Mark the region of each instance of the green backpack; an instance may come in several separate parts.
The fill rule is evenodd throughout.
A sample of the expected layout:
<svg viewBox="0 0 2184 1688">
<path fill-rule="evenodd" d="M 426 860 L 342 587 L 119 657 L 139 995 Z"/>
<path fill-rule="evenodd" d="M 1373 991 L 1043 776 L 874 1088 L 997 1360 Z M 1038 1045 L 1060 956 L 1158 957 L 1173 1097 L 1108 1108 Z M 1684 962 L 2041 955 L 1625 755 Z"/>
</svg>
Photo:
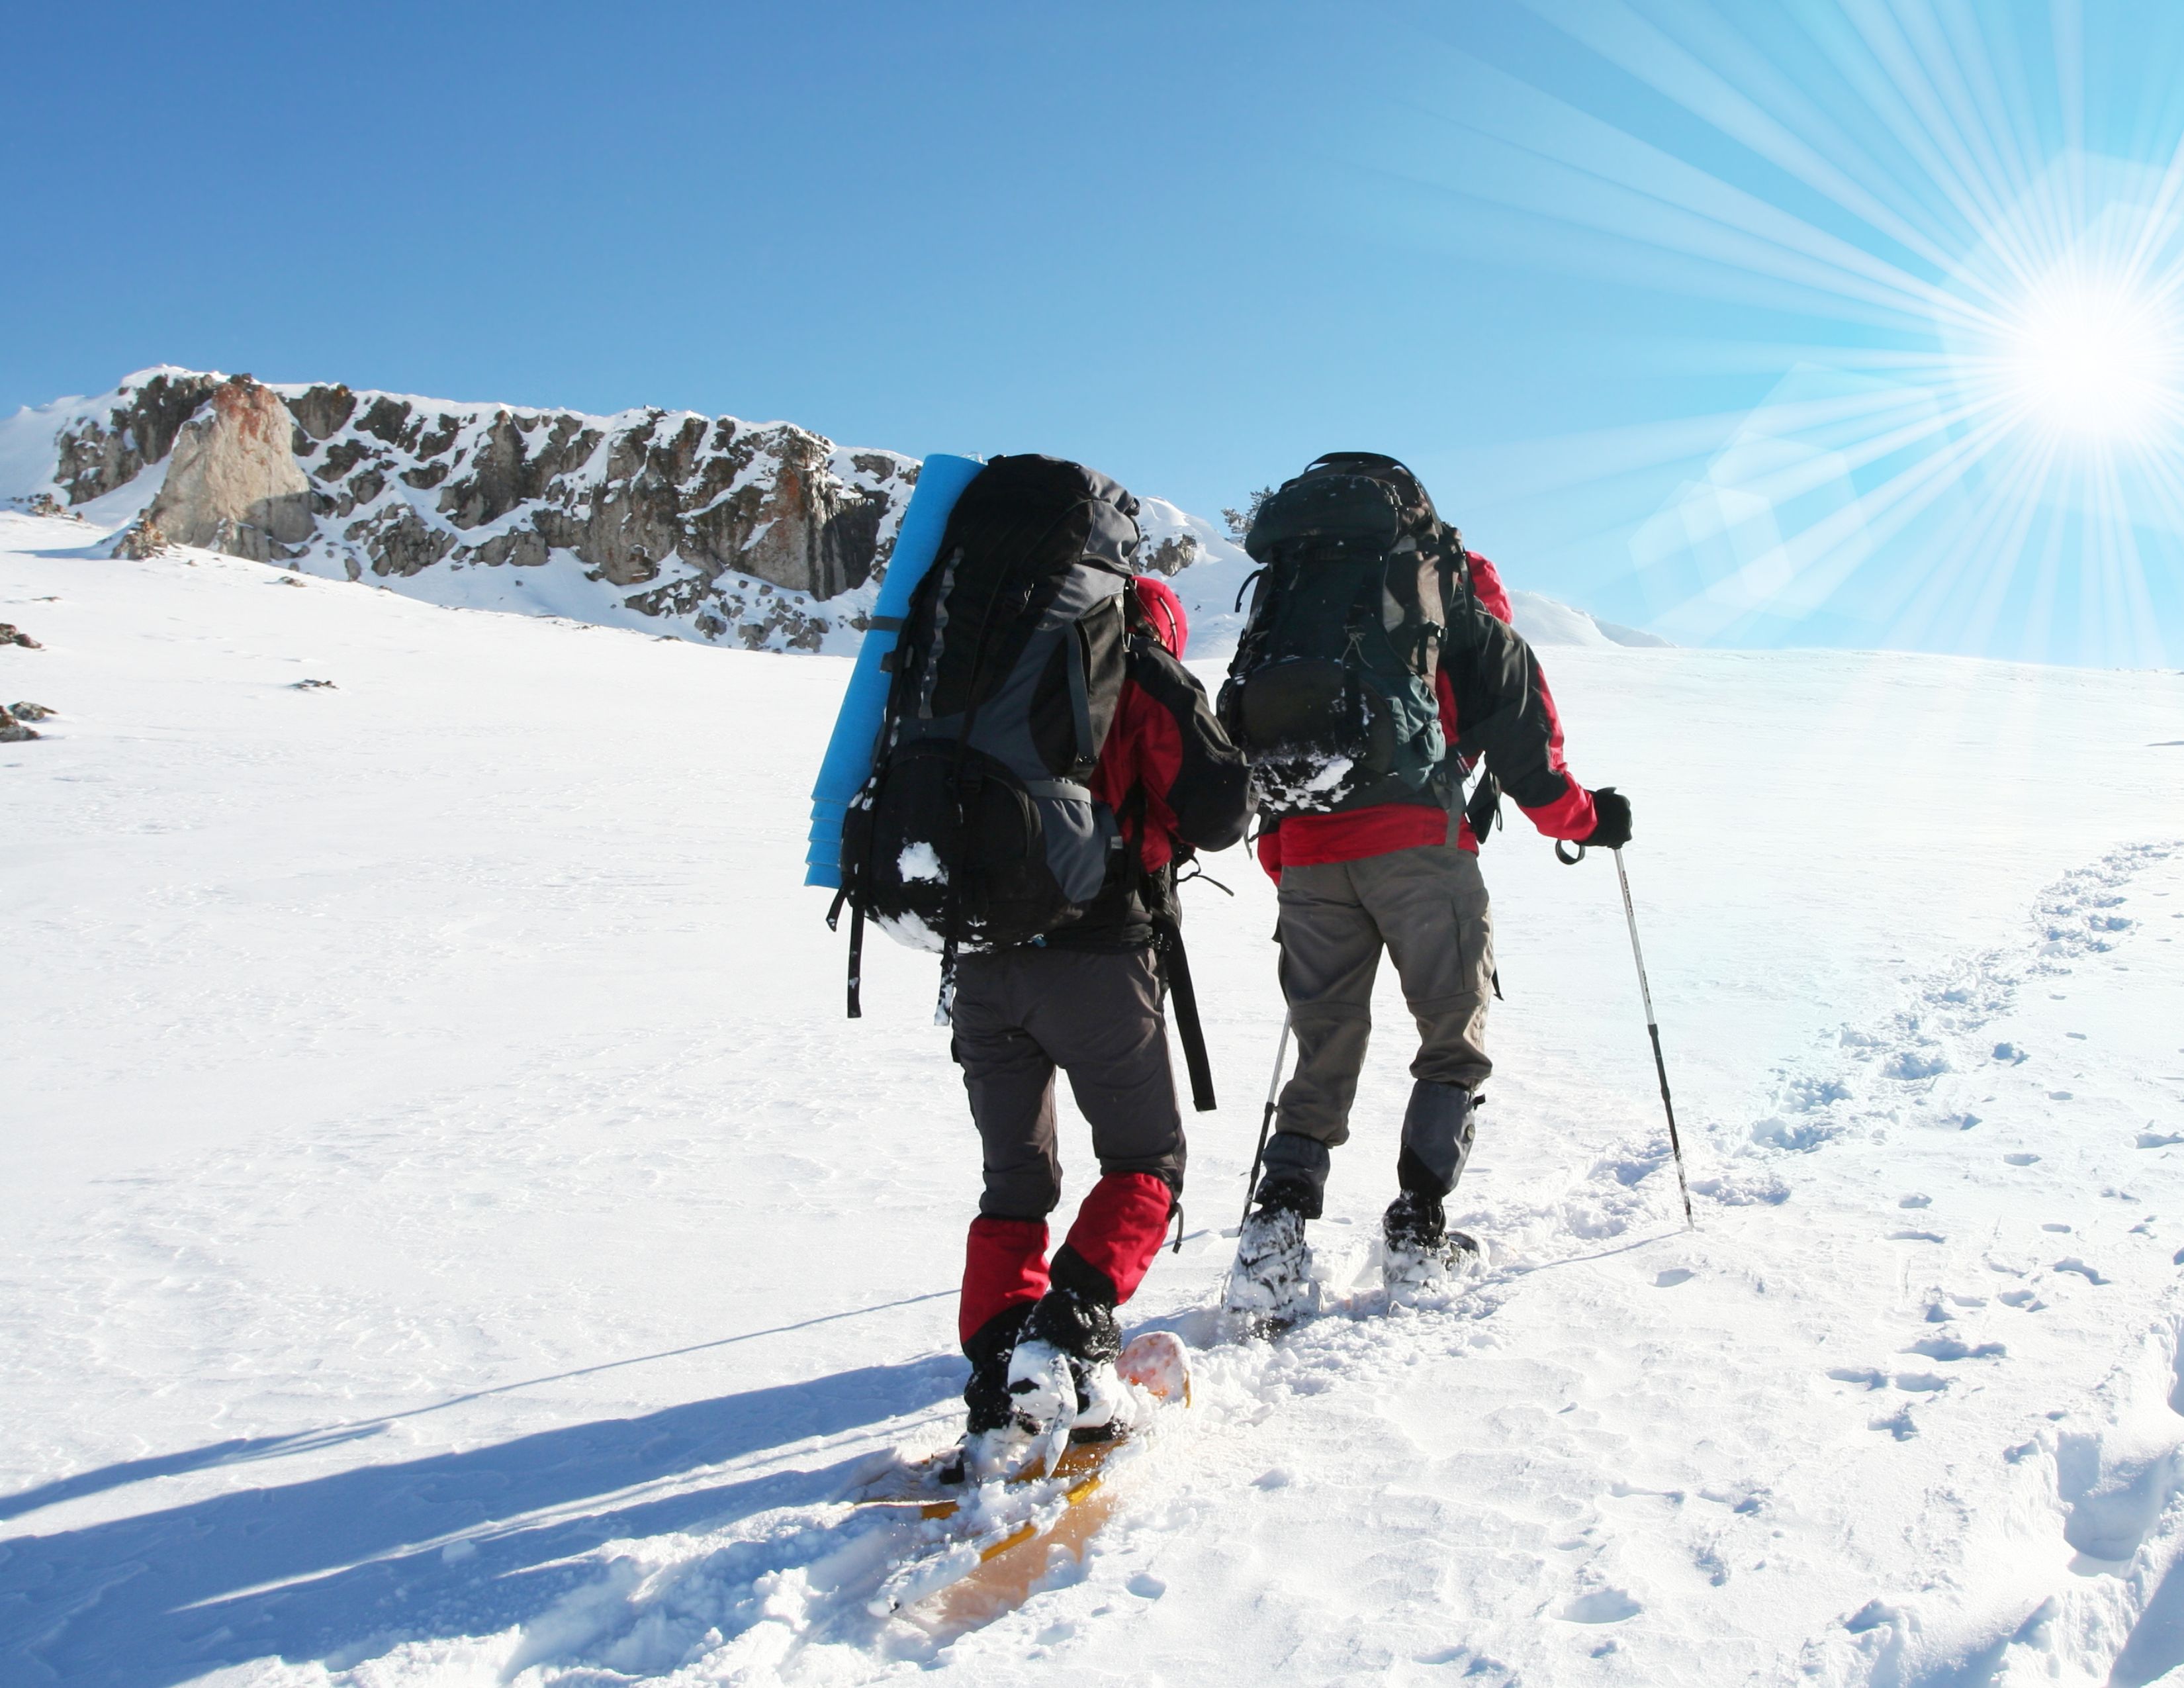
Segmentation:
<svg viewBox="0 0 2184 1688">
<path fill-rule="evenodd" d="M 1258 568 L 1251 612 L 1217 704 L 1222 724 L 1248 756 L 1262 810 L 1273 819 L 1403 802 L 1446 809 L 1462 785 L 1441 730 L 1435 677 L 1452 606 L 1470 588 L 1460 536 L 1440 522 L 1422 487 L 1401 462 L 1373 453 L 1323 455 L 1268 498 L 1257 511 L 1244 543 Z"/>
</svg>

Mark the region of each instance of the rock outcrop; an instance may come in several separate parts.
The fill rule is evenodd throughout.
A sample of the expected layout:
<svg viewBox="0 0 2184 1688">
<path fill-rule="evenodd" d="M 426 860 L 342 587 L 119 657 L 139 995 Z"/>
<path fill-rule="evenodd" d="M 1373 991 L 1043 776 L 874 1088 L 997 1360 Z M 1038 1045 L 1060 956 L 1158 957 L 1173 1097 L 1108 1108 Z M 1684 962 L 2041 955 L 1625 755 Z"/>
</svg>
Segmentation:
<svg viewBox="0 0 2184 1688">
<path fill-rule="evenodd" d="M 221 380 L 218 376 L 163 369 L 129 378 L 113 397 L 117 402 L 103 414 L 96 414 L 63 428 L 56 438 L 58 458 L 53 478 L 70 506 L 78 505 L 126 485 L 149 465 L 165 459 L 181 428 Z"/>
<path fill-rule="evenodd" d="M 43 493 L 75 508 L 130 487 L 146 492 L 164 459 L 164 474 L 139 522 L 115 540 L 117 555 L 153 556 L 163 542 L 209 547 L 318 574 L 374 581 L 436 602 L 521 609 L 754 647 L 851 649 L 870 608 L 918 473 L 918 460 L 893 451 L 845 449 L 800 426 L 647 409 L 604 416 L 499 404 L 466 405 L 331 385 L 288 386 L 163 368 L 130 377 L 111 395 L 55 406 L 55 471 Z M 1140 566 L 1169 574 L 1234 550 L 1210 527 L 1147 498 Z"/>
<path fill-rule="evenodd" d="M 558 559 L 640 617 L 677 623 L 701 637 L 812 649 L 861 607 L 836 602 L 878 580 L 916 476 L 916 460 L 889 451 L 846 451 L 802 427 L 649 409 L 608 417 L 499 405 L 457 405 L 327 385 L 277 387 L 170 369 L 130 378 L 105 407 L 61 430 L 53 481 L 72 506 L 114 493 L 166 455 L 167 476 L 146 517 L 165 539 L 259 559 L 331 565 L 351 577 L 407 582 L 432 571 L 543 569 Z"/>
<path fill-rule="evenodd" d="M 313 490 L 289 448 L 294 425 L 280 396 L 242 374 L 216 386 L 174 439 L 162 487 L 144 515 L 143 525 L 174 543 L 218 550 L 260 561 L 286 556 L 314 532 Z"/>
<path fill-rule="evenodd" d="M 146 560 L 160 555 L 170 549 L 170 541 L 160 528 L 146 516 L 131 524 L 114 537 L 109 553 L 114 558 L 134 560 Z"/>
</svg>

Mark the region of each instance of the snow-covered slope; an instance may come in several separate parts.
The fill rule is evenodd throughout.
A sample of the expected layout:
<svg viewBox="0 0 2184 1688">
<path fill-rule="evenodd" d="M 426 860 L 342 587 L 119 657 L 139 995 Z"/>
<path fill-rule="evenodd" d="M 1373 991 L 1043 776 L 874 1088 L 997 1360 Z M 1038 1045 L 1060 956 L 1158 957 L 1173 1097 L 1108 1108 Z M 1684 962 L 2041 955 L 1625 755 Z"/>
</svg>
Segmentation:
<svg viewBox="0 0 2184 1688">
<path fill-rule="evenodd" d="M 292 419 L 288 450 L 266 469 L 298 487 L 295 532 L 270 532 L 244 511 L 196 511 L 207 544 L 326 578 L 372 581 L 434 604 L 547 615 L 750 649 L 854 653 L 916 477 L 917 460 L 892 451 L 845 448 L 792 423 L 754 423 L 652 409 L 599 417 L 568 410 L 448 401 L 326 385 L 281 385 L 164 366 L 130 375 L 112 393 L 25 409 L 0 421 L 0 501 L 75 512 L 109 530 L 175 506 L 159 500 L 185 427 L 259 405 Z M 1140 568 L 1173 577 L 1194 619 L 1194 651 L 1212 656 L 1232 649 L 1240 621 L 1234 603 L 1251 566 L 1240 549 L 1212 525 L 1155 497 L 1142 499 Z M 1519 624 L 1536 643 L 1656 643 L 1546 599 L 1519 593 Z"/>
<path fill-rule="evenodd" d="M 1598 619 L 1589 613 L 1537 593 L 1514 589 L 1510 594 L 1516 627 L 1535 646 L 1582 645 L 1594 647 L 1671 648 L 1673 643 L 1658 635 Z"/>
<path fill-rule="evenodd" d="M 869 949 L 862 1022 L 840 1018 L 841 954 L 800 882 L 805 794 L 845 670 L 838 660 L 710 649 L 559 621 L 473 615 L 204 553 L 107 560 L 77 523 L 0 515 L 0 615 L 43 644 L 0 649 L 0 698 L 51 705 L 42 739 L 0 747 L 0 928 L 8 933 L 0 1248 L 0 1680 L 81 1684 L 426 1685 L 1011 1682 L 2144 1683 L 2184 1663 L 2184 1306 L 2173 1258 L 2184 1246 L 2184 676 L 2034 669 L 1918 657 L 1568 649 L 1552 663 L 1578 772 L 1634 794 L 1640 838 L 1627 853 L 1699 1203 L 1696 1234 L 1681 1229 L 1610 864 L 1562 868 L 1529 836 L 1496 836 L 1499 1067 L 1457 1217 L 1489 1240 L 1493 1270 L 1446 1306 L 1329 1318 L 1275 1348 L 1201 1348 L 1199 1401 L 1092 1552 L 1011 1617 L 951 1639 L 865 1613 L 878 1523 L 839 1498 L 878 1450 L 945 1435 L 957 1386 L 951 1302 L 978 1170 L 923 955 Z M 1193 894 L 1192 946 L 1224 1109 L 1194 1120 L 1189 1234 L 1131 1310 L 1205 1343 L 1278 1023 L 1268 888 L 1235 857 L 1212 865 L 1239 895 Z M 1317 1236 L 1337 1276 L 1353 1271 L 1391 1184 L 1407 1022 L 1384 978 L 1380 1039 Z M 1064 1100 L 1072 1199 L 1091 1168 Z"/>
</svg>

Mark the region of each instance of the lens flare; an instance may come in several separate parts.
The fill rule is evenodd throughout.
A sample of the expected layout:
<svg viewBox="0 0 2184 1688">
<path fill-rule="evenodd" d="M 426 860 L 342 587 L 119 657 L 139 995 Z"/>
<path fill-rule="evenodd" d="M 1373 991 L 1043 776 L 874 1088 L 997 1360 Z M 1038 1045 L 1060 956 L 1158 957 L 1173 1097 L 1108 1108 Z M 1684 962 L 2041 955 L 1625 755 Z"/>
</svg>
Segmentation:
<svg viewBox="0 0 2184 1688">
<path fill-rule="evenodd" d="M 2068 276 L 2053 278 L 2030 292 L 2017 315 L 2003 322 L 1998 365 L 2008 387 L 2031 421 L 2090 439 L 2140 441 L 2161 426 L 2177 407 L 2178 336 L 2175 324 L 2154 297 L 2113 281 L 2090 281 Z"/>
<path fill-rule="evenodd" d="M 2071 0 L 1977 7 L 1955 0 L 1819 0 L 1771 8 L 1704 0 L 1522 0 L 1540 21 L 1629 79 L 1616 84 L 1542 56 L 1446 42 L 1460 101 L 1402 126 L 1412 162 L 1389 200 L 1408 220 L 1440 195 L 1490 209 L 1509 236 L 1605 291 L 1642 287 L 1678 302 L 1663 367 L 1691 373 L 1689 413 L 1450 458 L 1485 486 L 1479 529 L 1503 510 L 1618 613 L 1686 643 L 1884 646 L 2050 660 L 2168 666 L 2184 640 L 2184 102 L 2174 97 L 2184 8 L 2090 8 Z M 1636 292 L 1613 298 L 1620 321 L 1649 314 Z"/>
</svg>

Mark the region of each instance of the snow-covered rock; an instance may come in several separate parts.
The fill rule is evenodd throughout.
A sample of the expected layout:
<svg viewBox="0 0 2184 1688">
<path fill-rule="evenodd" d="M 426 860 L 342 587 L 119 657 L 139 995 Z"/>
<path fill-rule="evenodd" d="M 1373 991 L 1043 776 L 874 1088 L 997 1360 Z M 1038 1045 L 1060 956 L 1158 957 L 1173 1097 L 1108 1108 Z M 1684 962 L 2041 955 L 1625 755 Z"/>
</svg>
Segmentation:
<svg viewBox="0 0 2184 1688">
<path fill-rule="evenodd" d="M 285 564 L 303 574 L 375 582 L 435 604 L 537 613 L 751 648 L 848 653 L 861 637 L 917 476 L 919 460 L 889 450 L 846 448 L 800 426 L 645 409 L 603 417 L 568 410 L 439 400 L 327 385 L 263 385 L 251 379 L 163 366 L 129 376 L 112 393 L 24 410 L 0 422 L 0 494 L 33 508 L 86 514 L 119 527 L 141 516 L 148 523 L 118 542 L 133 556 L 168 540 Z M 1237 598 L 1253 566 L 1241 548 L 1212 523 L 1141 493 L 1142 569 L 1173 577 L 1192 620 L 1192 655 L 1217 657 L 1231 649 L 1242 620 Z M 1537 643 L 1661 643 L 1546 599 L 1519 593 L 1519 624 Z"/>
<path fill-rule="evenodd" d="M 249 379 L 161 367 L 129 376 L 111 393 L 25 411 L 0 426 L 0 493 L 125 517 L 146 508 L 170 539 L 287 563 L 303 573 L 380 581 L 431 602 L 542 612 L 750 646 L 818 649 L 838 632 L 854 641 L 916 476 L 916 461 L 896 452 L 844 450 L 805 428 L 646 409 L 609 416 L 498 404 L 466 404 L 322 384 L 263 387 Z M 288 500 L 248 517 L 249 494 Z"/>
</svg>

